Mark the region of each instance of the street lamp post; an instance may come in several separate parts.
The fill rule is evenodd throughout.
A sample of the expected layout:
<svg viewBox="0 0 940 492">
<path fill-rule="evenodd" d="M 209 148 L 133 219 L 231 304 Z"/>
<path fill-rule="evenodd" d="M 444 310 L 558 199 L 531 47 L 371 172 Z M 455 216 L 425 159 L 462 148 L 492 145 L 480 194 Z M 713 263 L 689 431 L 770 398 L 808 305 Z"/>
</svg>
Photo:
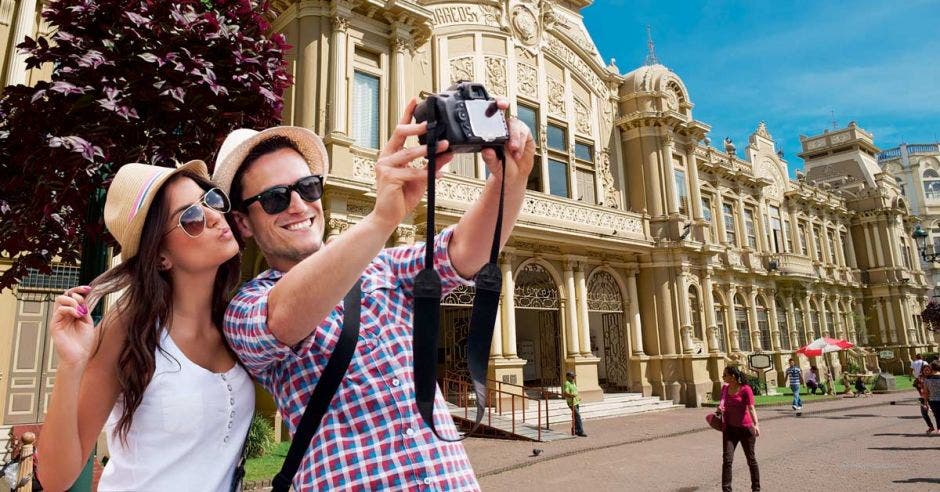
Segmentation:
<svg viewBox="0 0 940 492">
<path fill-rule="evenodd" d="M 921 257 L 925 262 L 931 263 L 940 261 L 940 252 L 935 251 L 934 246 L 930 244 L 929 251 L 927 243 L 928 233 L 918 224 L 912 234 L 912 236 L 915 240 Z"/>
</svg>

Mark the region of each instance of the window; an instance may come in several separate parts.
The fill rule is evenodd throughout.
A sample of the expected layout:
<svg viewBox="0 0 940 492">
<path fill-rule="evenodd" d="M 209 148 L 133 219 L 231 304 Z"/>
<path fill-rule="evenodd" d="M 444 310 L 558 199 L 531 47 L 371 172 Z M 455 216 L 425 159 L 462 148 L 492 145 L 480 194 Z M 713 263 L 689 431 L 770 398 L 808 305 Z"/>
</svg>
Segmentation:
<svg viewBox="0 0 940 492">
<path fill-rule="evenodd" d="M 798 223 L 799 242 L 800 250 L 799 254 L 805 256 L 809 256 L 809 252 L 807 248 L 807 244 L 806 237 L 807 233 L 805 225 L 802 223 Z"/>
<path fill-rule="evenodd" d="M 780 350 L 791 350 L 789 327 L 788 328 L 787 312 L 779 298 L 775 300 L 777 315 L 777 319 L 779 335 Z"/>
<path fill-rule="evenodd" d="M 688 292 L 689 298 L 691 322 L 693 327 L 693 337 L 703 341 L 704 338 L 702 323 L 700 305 L 697 290 L 694 286 L 690 286 Z"/>
<path fill-rule="evenodd" d="M 786 252 L 790 253 L 794 252 L 793 247 L 792 241 L 792 237 L 790 231 L 790 227 L 791 227 L 789 219 L 784 219 L 783 224 L 783 234 L 785 242 Z"/>
<path fill-rule="evenodd" d="M 900 238 L 901 247 L 903 254 L 903 258 L 905 267 L 909 270 L 912 268 L 911 250 L 903 234 Z"/>
<path fill-rule="evenodd" d="M 757 249 L 756 236 L 754 221 L 754 215 L 753 210 L 749 208 L 744 209 L 745 228 L 747 239 L 747 245 L 756 250 Z"/>
<path fill-rule="evenodd" d="M 807 339 L 805 331 L 804 313 L 801 307 L 802 303 L 798 300 L 794 300 L 795 307 L 794 312 L 794 317 L 797 333 L 797 340 L 793 340 L 800 346 L 805 346 L 807 343 Z"/>
<path fill-rule="evenodd" d="M 747 309 L 741 296 L 737 295 L 735 298 L 735 306 L 734 304 L 736 326 L 738 333 L 738 340 L 739 350 L 743 352 L 751 352 L 751 344 L 748 319 L 747 314 Z"/>
<path fill-rule="evenodd" d="M 781 221 L 779 208 L 770 205 L 769 210 L 769 239 L 768 244 L 772 252 L 779 253 L 783 252 L 783 247 L 784 235 Z"/>
<path fill-rule="evenodd" d="M 763 301 L 759 296 L 757 299 L 758 304 L 756 309 L 757 313 L 757 323 L 760 336 L 761 346 L 763 350 L 768 351 L 772 350 L 772 344 L 769 323 L 768 310 Z"/>
<path fill-rule="evenodd" d="M 834 322 L 833 317 L 835 313 L 833 312 L 831 303 L 828 303 L 824 306 L 826 307 L 825 318 L 826 327 L 826 331 L 829 337 L 837 336 L 834 330 Z"/>
<path fill-rule="evenodd" d="M 577 190 L 576 199 L 588 203 L 593 204 L 597 203 L 596 196 L 594 163 L 593 154 L 593 146 L 585 143 L 575 142 L 575 151 L 576 165 L 575 174 Z"/>
<path fill-rule="evenodd" d="M 725 230 L 725 239 L 728 244 L 733 246 L 737 245 L 736 239 L 734 215 L 733 210 L 734 210 L 732 204 L 728 202 L 724 202 L 722 205 L 723 214 Z"/>
<path fill-rule="evenodd" d="M 379 103 L 379 78 L 356 70 L 354 76 L 352 110 L 353 121 L 352 136 L 358 146 L 375 149 L 379 149 L 379 120 L 380 116 Z"/>
<path fill-rule="evenodd" d="M 549 181 L 550 193 L 556 196 L 569 198 L 569 182 L 568 167 L 567 163 L 553 159 L 549 159 Z"/>
<path fill-rule="evenodd" d="M 458 153 L 460 154 L 455 154 L 453 159 L 448 166 L 451 172 L 458 175 L 468 177 L 476 177 L 476 159 L 475 161 L 476 154 Z"/>
<path fill-rule="evenodd" d="M 547 132 L 547 142 L 549 149 L 555 150 L 563 152 L 567 152 L 566 139 L 566 134 L 565 129 L 557 125 L 549 124 Z"/>
<path fill-rule="evenodd" d="M 713 231 L 715 226 L 712 221 L 711 199 L 702 195 L 701 200 L 701 206 L 703 219 L 707 222 L 707 227 L 705 228 L 706 238 L 706 242 L 712 243 L 715 237 L 716 237 Z"/>
<path fill-rule="evenodd" d="M 528 178 L 526 189 L 540 192 L 544 191 L 542 174 L 541 159 L 539 155 L 541 151 L 539 134 L 540 128 L 540 120 L 537 110 L 533 108 L 520 103 L 517 107 L 518 114 L 518 118 L 530 128 L 536 147 L 536 153 L 532 170 Z"/>
<path fill-rule="evenodd" d="M 715 298 L 714 307 L 717 331 L 716 336 L 718 343 L 719 350 L 726 353 L 728 352 L 725 335 L 725 326 L 726 310 L 724 306 L 720 301 L 720 297 L 717 292 L 713 292 L 713 300 Z"/>
<path fill-rule="evenodd" d="M 940 252 L 940 227 L 932 229 L 932 239 L 933 243 L 934 251 Z"/>
<path fill-rule="evenodd" d="M 688 214 L 688 194 L 686 184 L 685 170 L 680 169 L 674 169 L 675 178 L 676 194 L 678 203 L 677 204 L 677 208 L 679 213 L 684 215 Z"/>
<path fill-rule="evenodd" d="M 940 174 L 934 169 L 928 168 L 923 173 L 923 183 L 926 199 L 940 199 Z"/>
<path fill-rule="evenodd" d="M 820 319 L 820 314 L 815 304 L 811 302 L 810 305 L 810 318 L 812 331 L 809 334 L 809 338 L 815 340 L 819 336 L 821 320 Z"/>
<path fill-rule="evenodd" d="M 840 236 L 841 244 L 843 252 L 843 257 L 848 264 L 851 255 L 849 254 L 848 247 L 847 234 L 843 232 Z"/>
</svg>

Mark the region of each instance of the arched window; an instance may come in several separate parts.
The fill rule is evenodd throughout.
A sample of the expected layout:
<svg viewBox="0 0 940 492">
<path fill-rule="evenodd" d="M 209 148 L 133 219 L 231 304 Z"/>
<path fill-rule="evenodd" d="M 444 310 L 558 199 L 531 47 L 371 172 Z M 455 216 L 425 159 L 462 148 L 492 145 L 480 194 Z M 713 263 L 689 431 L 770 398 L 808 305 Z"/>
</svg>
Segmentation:
<svg viewBox="0 0 940 492">
<path fill-rule="evenodd" d="M 769 352 L 772 348 L 771 332 L 770 331 L 768 310 L 762 297 L 759 296 L 756 298 L 757 302 L 756 312 L 757 310 L 757 321 L 761 344 L 762 349 Z"/>
<path fill-rule="evenodd" d="M 827 301 L 824 305 L 825 315 L 826 329 L 829 337 L 836 337 L 837 335 L 834 329 L 834 319 L 835 313 L 832 308 L 832 303 Z"/>
<path fill-rule="evenodd" d="M 775 301 L 777 313 L 777 319 L 779 334 L 780 350 L 792 350 L 790 339 L 790 337 L 787 313 L 782 302 L 781 302 L 780 298 L 776 298 Z"/>
<path fill-rule="evenodd" d="M 935 169 L 929 168 L 923 172 L 923 185 L 926 199 L 936 199 L 940 198 L 940 175 Z"/>
<path fill-rule="evenodd" d="M 728 349 L 726 342 L 726 338 L 725 334 L 726 330 L 726 320 L 727 310 L 721 296 L 717 291 L 713 291 L 714 305 L 717 332 L 716 336 L 718 343 L 719 350 L 722 352 L 727 353 Z"/>
<path fill-rule="evenodd" d="M 742 296 L 739 294 L 735 296 L 734 301 L 735 321 L 738 332 L 738 342 L 739 350 L 743 352 L 750 352 L 752 349 L 751 345 L 749 323 L 747 313 L 747 309 Z"/>
<path fill-rule="evenodd" d="M 820 327 L 821 323 L 819 310 L 816 302 L 810 301 L 810 312 L 811 332 L 807 335 L 809 335 L 810 341 L 814 340 L 820 336 Z"/>
<path fill-rule="evenodd" d="M 807 344 L 806 329 L 804 319 L 804 312 L 802 308 L 802 300 L 794 299 L 794 318 L 798 337 L 795 341 L 799 347 L 805 346 Z"/>
<path fill-rule="evenodd" d="M 704 340 L 703 331 L 702 314 L 697 290 L 695 286 L 689 286 L 688 294 L 689 298 L 691 322 L 693 327 L 693 337 L 694 337 L 700 340 Z"/>
</svg>

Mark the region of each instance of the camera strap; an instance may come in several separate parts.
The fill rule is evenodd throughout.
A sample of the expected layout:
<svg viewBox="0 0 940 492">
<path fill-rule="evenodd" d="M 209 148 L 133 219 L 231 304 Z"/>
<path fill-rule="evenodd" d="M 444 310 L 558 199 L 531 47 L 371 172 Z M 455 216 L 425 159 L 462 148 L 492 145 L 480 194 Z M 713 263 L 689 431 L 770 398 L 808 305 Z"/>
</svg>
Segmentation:
<svg viewBox="0 0 940 492">
<path fill-rule="evenodd" d="M 487 403 L 486 378 L 490 351 L 502 284 L 502 275 L 498 265 L 504 201 L 504 179 L 501 179 L 498 212 L 489 262 L 482 267 L 475 277 L 475 295 L 472 309 L 468 339 L 467 355 L 470 377 L 476 400 L 477 413 L 473 428 L 458 439 L 450 439 L 441 436 L 436 429 L 433 415 L 437 384 L 438 345 L 440 329 L 440 310 L 442 290 L 440 275 L 434 270 L 434 243 L 435 229 L 434 222 L 436 167 L 436 148 L 442 134 L 442 124 L 438 120 L 438 108 L 435 95 L 428 97 L 427 169 L 428 173 L 426 246 L 424 267 L 416 276 L 414 288 L 415 305 L 413 335 L 414 378 L 417 404 L 421 417 L 439 439 L 452 442 L 464 439 L 480 426 Z M 505 176 L 505 157 L 503 147 L 494 148 L 503 170 Z"/>
</svg>

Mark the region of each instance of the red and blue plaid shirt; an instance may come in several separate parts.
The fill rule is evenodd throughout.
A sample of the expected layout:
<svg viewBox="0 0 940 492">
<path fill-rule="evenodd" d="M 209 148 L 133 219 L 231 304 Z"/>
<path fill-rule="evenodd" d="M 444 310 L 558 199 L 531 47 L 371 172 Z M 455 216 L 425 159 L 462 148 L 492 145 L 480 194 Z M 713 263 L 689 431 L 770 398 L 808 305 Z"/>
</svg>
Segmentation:
<svg viewBox="0 0 940 492">
<path fill-rule="evenodd" d="M 294 478 L 294 490 L 355 489 L 478 490 L 479 486 L 463 445 L 438 440 L 420 417 L 416 404 L 413 375 L 412 328 L 414 278 L 424 265 L 424 243 L 413 246 L 385 249 L 368 266 L 362 276 L 362 307 L 360 336 L 356 350 L 344 379 Z M 282 343 L 267 328 L 267 302 L 270 291 L 284 274 L 272 269 L 264 272 L 241 287 L 227 309 L 224 322 L 224 334 L 246 368 L 274 397 L 291 434 L 295 432 L 308 400 L 342 331 L 343 315 L 342 301 L 307 337 L 293 348 Z M 473 285 L 454 270 L 447 253 L 453 227 L 436 236 L 434 260 L 445 294 L 460 285 Z M 434 411 L 435 426 L 443 437 L 454 438 L 458 435 L 442 395 L 438 389 Z"/>
</svg>

